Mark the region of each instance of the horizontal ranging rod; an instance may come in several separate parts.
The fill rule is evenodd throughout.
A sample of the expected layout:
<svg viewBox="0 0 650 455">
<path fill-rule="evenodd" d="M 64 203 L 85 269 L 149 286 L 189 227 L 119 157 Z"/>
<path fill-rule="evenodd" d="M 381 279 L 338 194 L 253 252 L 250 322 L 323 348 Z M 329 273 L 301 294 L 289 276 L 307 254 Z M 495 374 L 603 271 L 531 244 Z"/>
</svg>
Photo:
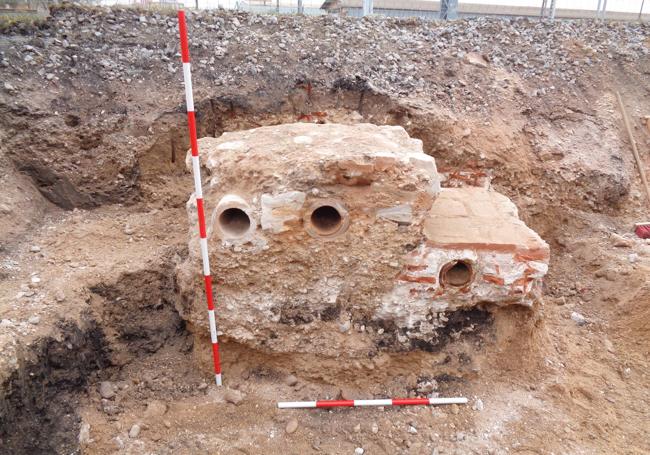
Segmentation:
<svg viewBox="0 0 650 455">
<path fill-rule="evenodd" d="M 291 402 L 278 402 L 278 408 L 284 409 L 297 408 L 323 408 L 346 407 L 379 406 L 404 406 L 427 405 L 464 404 L 468 403 L 468 399 L 463 397 L 457 397 L 453 398 L 409 398 L 387 399 L 355 400 L 323 400 L 313 401 Z"/>
</svg>

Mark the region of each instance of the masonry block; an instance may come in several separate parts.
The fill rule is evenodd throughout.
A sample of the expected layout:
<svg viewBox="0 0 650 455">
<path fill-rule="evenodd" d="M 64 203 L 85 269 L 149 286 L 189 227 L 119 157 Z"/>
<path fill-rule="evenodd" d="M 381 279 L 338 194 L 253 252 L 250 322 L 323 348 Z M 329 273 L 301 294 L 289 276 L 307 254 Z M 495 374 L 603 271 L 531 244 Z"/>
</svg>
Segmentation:
<svg viewBox="0 0 650 455">
<path fill-rule="evenodd" d="M 434 159 L 423 152 L 421 141 L 409 137 L 402 127 L 298 123 L 227 133 L 218 138 L 204 138 L 199 141 L 201 167 L 208 177 L 203 189 L 218 322 L 225 338 L 262 350 L 311 353 L 334 356 L 343 351 L 354 357 L 379 348 L 390 350 L 410 349 L 419 343 L 435 343 L 451 312 L 483 305 L 530 304 L 548 267 L 548 246 L 518 219 L 516 207 L 505 197 L 488 188 L 465 187 L 441 189 Z M 195 199 L 188 201 L 188 213 L 191 223 L 188 261 L 179 269 L 180 287 L 185 298 L 181 313 L 201 331 L 207 325 L 201 278 L 200 254 L 195 223 Z"/>
</svg>

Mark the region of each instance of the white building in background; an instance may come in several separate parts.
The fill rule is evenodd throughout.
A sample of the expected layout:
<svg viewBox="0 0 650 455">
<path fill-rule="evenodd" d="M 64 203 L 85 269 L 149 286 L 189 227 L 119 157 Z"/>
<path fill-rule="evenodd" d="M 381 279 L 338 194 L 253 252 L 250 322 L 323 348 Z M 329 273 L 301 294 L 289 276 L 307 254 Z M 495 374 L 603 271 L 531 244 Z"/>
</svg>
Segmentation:
<svg viewBox="0 0 650 455">
<path fill-rule="evenodd" d="M 540 17 L 542 0 L 458 0 L 457 17 L 491 16 L 508 17 Z M 440 1 L 434 0 L 374 0 L 374 14 L 398 17 L 407 17 L 416 16 L 428 19 L 437 19 L 440 8 Z M 588 18 L 595 18 L 598 0 L 557 0 L 555 17 L 559 19 Z M 643 0 L 608 0 L 606 18 L 622 20 L 637 20 Z M 342 14 L 352 16 L 362 16 L 363 0 L 324 0 L 322 8 L 331 13 Z M 644 20 L 650 19 L 650 6 L 644 7 Z"/>
<path fill-rule="evenodd" d="M 98 0 L 103 5 L 129 4 L 134 5 L 164 4 L 171 5 L 184 5 L 189 8 L 196 7 L 203 9 L 225 8 L 256 12 L 265 12 L 296 13 L 298 8 L 298 0 Z M 508 17 L 520 16 L 539 17 L 543 0 L 458 0 L 458 17 L 485 15 Z M 428 19 L 437 19 L 440 8 L 440 0 L 373 0 L 373 14 L 401 17 L 422 17 Z M 324 14 L 331 13 L 358 16 L 362 16 L 363 0 L 302 0 L 305 14 Z M 643 4 L 643 20 L 650 20 L 650 0 L 607 0 L 607 19 L 636 20 Z M 556 18 L 595 18 L 599 0 L 556 0 Z"/>
</svg>

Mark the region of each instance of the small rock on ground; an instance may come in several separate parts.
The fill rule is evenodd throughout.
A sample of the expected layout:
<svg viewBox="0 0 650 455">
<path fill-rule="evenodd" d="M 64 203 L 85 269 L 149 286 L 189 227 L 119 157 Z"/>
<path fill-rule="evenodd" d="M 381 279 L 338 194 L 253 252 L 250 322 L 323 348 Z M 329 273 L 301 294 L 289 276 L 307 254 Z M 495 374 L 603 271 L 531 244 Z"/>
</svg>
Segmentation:
<svg viewBox="0 0 650 455">
<path fill-rule="evenodd" d="M 84 445 L 89 443 L 90 441 L 90 424 L 84 422 L 81 426 L 78 438 L 78 441 L 80 445 Z"/>
<path fill-rule="evenodd" d="M 115 395 L 114 386 L 111 382 L 107 381 L 102 381 L 99 385 L 99 393 L 102 398 L 107 399 L 112 399 Z"/>
<path fill-rule="evenodd" d="M 292 386 L 296 385 L 298 383 L 298 379 L 294 375 L 290 375 L 286 377 L 285 382 L 287 385 Z"/>
<path fill-rule="evenodd" d="M 287 424 L 285 429 L 288 434 L 292 434 L 293 433 L 297 430 L 298 426 L 298 422 L 297 419 L 293 418 L 287 423 Z"/>
<path fill-rule="evenodd" d="M 612 233 L 610 238 L 614 247 L 624 248 L 629 247 L 631 247 L 634 243 L 634 241 L 630 239 L 624 237 L 615 233 Z"/>
<path fill-rule="evenodd" d="M 145 411 L 144 416 L 148 418 L 156 417 L 160 417 L 164 415 L 167 411 L 167 405 L 163 402 L 158 400 L 154 400 L 149 402 Z"/>
<path fill-rule="evenodd" d="M 581 314 L 576 312 L 572 312 L 571 314 L 571 318 L 578 326 L 582 326 L 586 324 L 587 323 L 587 319 L 582 315 Z"/>
<path fill-rule="evenodd" d="M 139 436 L 141 429 L 140 425 L 136 424 L 134 424 L 129 431 L 129 437 L 132 438 L 136 438 Z"/>
<path fill-rule="evenodd" d="M 240 391 L 230 389 L 225 393 L 224 397 L 225 401 L 232 404 L 237 405 L 243 400 L 243 397 Z"/>
</svg>

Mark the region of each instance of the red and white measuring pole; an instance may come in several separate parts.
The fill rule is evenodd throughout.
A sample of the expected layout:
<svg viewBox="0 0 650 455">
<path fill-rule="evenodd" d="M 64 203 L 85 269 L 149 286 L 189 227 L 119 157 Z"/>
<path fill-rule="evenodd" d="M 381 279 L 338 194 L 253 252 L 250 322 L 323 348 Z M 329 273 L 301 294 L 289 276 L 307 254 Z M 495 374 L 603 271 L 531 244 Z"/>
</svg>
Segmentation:
<svg viewBox="0 0 650 455">
<path fill-rule="evenodd" d="M 214 306 L 207 242 L 206 227 L 201 179 L 194 107 L 192 88 L 190 60 L 185 15 L 183 10 L 179 10 L 178 14 L 182 61 L 188 120 L 188 127 L 190 136 L 192 165 L 200 235 L 200 246 L 203 265 L 203 271 L 208 310 L 209 324 L 212 345 L 215 379 L 217 386 L 222 386 L 220 357 Z"/>
<path fill-rule="evenodd" d="M 284 409 L 297 408 L 323 408 L 346 407 L 381 406 L 403 406 L 426 405 L 464 404 L 468 403 L 468 398 L 459 397 L 457 398 L 409 398 L 387 399 L 355 400 L 325 400 L 313 401 L 291 402 L 278 402 L 278 408 Z"/>
</svg>

